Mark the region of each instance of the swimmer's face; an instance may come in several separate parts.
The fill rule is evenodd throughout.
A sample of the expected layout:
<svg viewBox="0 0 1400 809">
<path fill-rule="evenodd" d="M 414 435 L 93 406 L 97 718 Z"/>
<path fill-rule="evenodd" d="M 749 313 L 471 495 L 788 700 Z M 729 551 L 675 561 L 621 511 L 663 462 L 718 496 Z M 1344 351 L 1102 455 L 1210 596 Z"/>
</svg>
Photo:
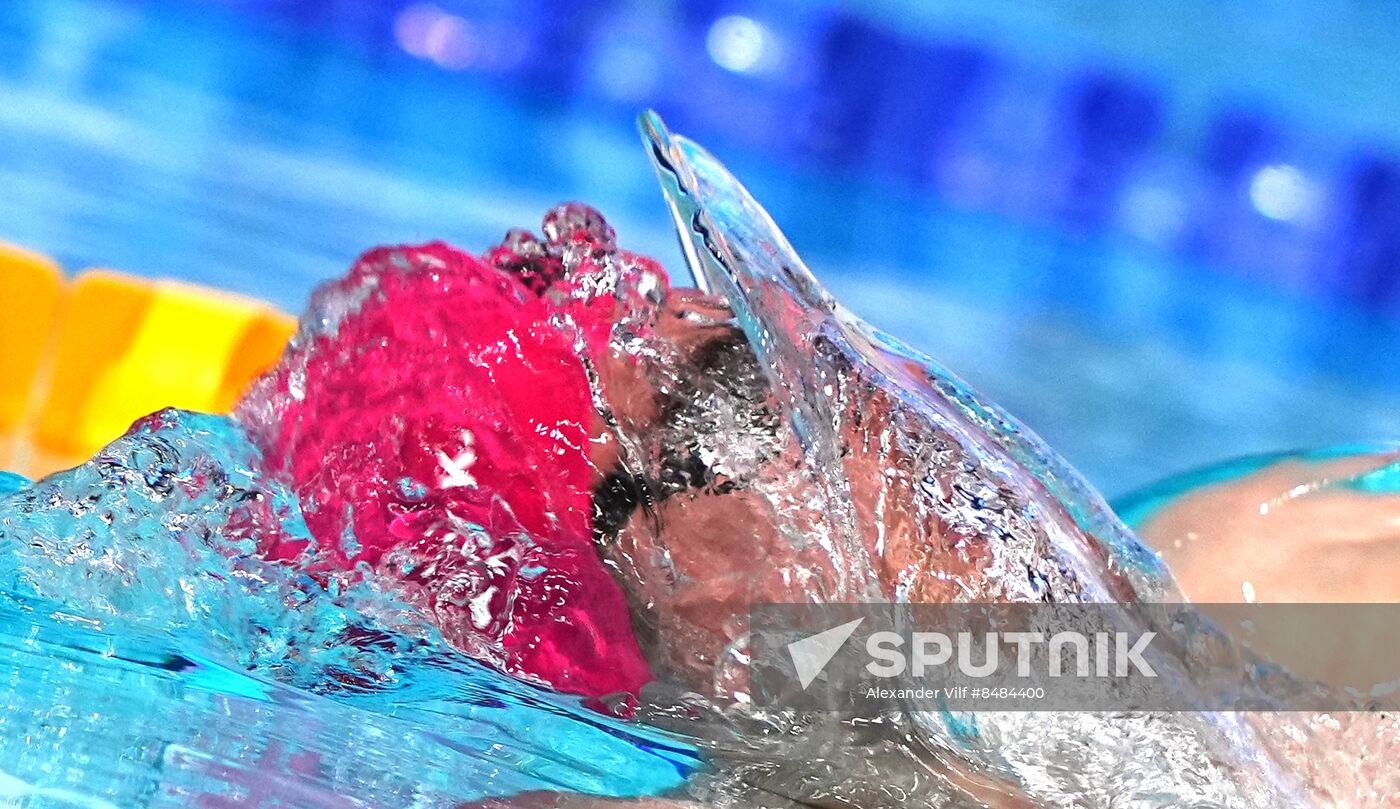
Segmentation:
<svg viewBox="0 0 1400 809">
<path fill-rule="evenodd" d="M 827 545 L 792 537 L 821 534 L 821 493 L 770 389 L 767 376 L 724 301 L 692 290 L 672 289 L 654 316 L 655 344 L 648 349 L 669 355 L 663 372 L 649 371 L 632 356 L 618 351 L 600 362 L 598 371 L 611 410 L 607 415 L 633 443 L 632 469 L 623 460 L 618 436 L 602 416 L 594 425 L 594 534 L 631 595 L 634 623 L 654 665 L 672 678 L 715 696 L 746 692 L 747 667 L 742 654 L 747 614 L 754 602 L 798 603 L 824 597 L 840 601 L 844 560 L 833 557 Z M 869 594 L 901 589 L 911 601 L 948 601 L 957 582 L 975 575 L 975 553 L 949 554 L 930 549 L 940 530 L 916 504 L 915 474 L 887 475 L 887 466 L 912 463 L 875 440 L 889 426 L 888 398 L 873 392 L 843 463 L 859 519 L 874 526 L 866 533 L 882 537 L 881 547 L 867 549 L 876 575 Z"/>
<path fill-rule="evenodd" d="M 762 371 L 724 301 L 694 290 L 672 289 L 654 314 L 651 349 L 666 356 L 663 370 L 650 369 L 623 351 L 606 356 L 597 368 L 610 410 L 595 423 L 591 458 L 595 464 L 594 534 L 632 596 L 634 627 L 653 661 L 669 677 L 714 694 L 743 688 L 744 672 L 723 673 L 726 651 L 742 632 L 741 624 L 754 600 L 794 596 L 755 581 L 793 568 L 794 559 L 775 556 L 783 547 L 766 502 L 747 489 L 743 473 L 726 460 L 740 454 L 759 464 L 771 453 L 777 429 L 776 413 L 769 408 Z M 632 451 L 646 456 L 624 464 L 617 433 L 641 439 Z"/>
</svg>

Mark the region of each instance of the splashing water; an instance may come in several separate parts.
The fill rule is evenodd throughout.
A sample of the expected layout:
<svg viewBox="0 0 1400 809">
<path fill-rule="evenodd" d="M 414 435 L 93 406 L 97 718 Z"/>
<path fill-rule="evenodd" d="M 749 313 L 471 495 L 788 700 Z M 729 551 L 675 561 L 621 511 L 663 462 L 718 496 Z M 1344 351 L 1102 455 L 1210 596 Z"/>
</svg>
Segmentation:
<svg viewBox="0 0 1400 809">
<path fill-rule="evenodd" d="M 683 743 L 605 718 L 571 700 L 522 684 L 454 651 L 416 611 L 354 575 L 321 575 L 252 555 L 260 547 L 310 540 L 294 497 L 262 468 L 261 456 L 233 420 L 165 410 L 142 421 L 91 461 L 0 498 L 0 584 L 0 646 L 24 684 L 11 692 L 0 755 L 13 794 L 56 800 L 102 795 L 97 805 L 256 806 L 283 799 L 314 806 L 436 806 L 532 790 L 570 790 L 599 795 L 649 794 L 677 785 L 700 761 Z"/>
<path fill-rule="evenodd" d="M 714 159 L 684 138 L 672 137 L 653 116 L 643 126 L 689 262 L 703 285 L 725 295 L 766 379 L 764 409 L 777 413 L 786 454 L 772 454 L 769 465 L 803 469 L 795 489 L 827 519 L 815 523 L 807 510 L 778 509 L 756 533 L 757 543 L 790 555 L 814 546 L 839 564 L 839 576 L 812 568 L 811 577 L 830 588 L 803 587 L 804 600 L 818 601 L 868 587 L 879 597 L 910 601 L 1157 601 L 1180 598 L 1160 561 L 1127 531 L 1092 490 L 1032 434 L 927 359 L 865 325 L 829 298 L 758 205 Z M 981 714 L 956 716 L 911 712 L 909 725 L 891 722 L 882 742 L 905 750 L 912 736 L 915 762 L 933 758 L 933 773 L 911 794 L 907 779 L 890 781 L 887 772 L 862 773 L 847 757 L 813 758 L 813 750 L 837 750 L 855 734 L 826 722 L 786 717 L 757 723 L 741 712 L 734 724 L 750 733 L 714 740 L 715 754 L 733 775 L 806 800 L 846 800 L 861 805 L 947 805 L 955 791 L 992 791 L 1050 805 L 1111 806 L 1125 800 L 1146 805 L 1263 806 L 1306 803 L 1299 780 L 1282 769 L 1250 723 L 1228 715 Z M 644 557 L 683 558 L 698 538 L 688 531 L 685 509 L 660 505 L 642 527 Z M 755 728 L 801 752 L 753 764 Z M 786 600 L 743 565 L 722 568 L 764 600 Z M 730 656 L 745 643 L 742 624 L 730 623 L 720 638 Z M 949 786 L 949 773 L 978 773 L 1000 783 Z M 643 429 L 623 444 L 664 443 L 665 439 Z M 748 491 L 771 503 L 760 473 Z M 632 586 L 644 590 L 657 578 L 642 574 Z M 803 746 L 786 741 L 804 733 L 812 739 Z M 1190 688 L 1181 660 L 1177 681 Z"/>
<path fill-rule="evenodd" d="M 232 419 L 166 410 L 145 419 L 83 466 L 33 483 L 0 474 L 0 649 L 15 670 L 0 748 L 0 798 L 41 806 L 588 806 L 597 798 L 665 795 L 647 806 L 693 801 L 715 806 L 1137 806 L 1258 807 L 1327 805 L 1329 774 L 1309 764 L 1317 720 L 1263 722 L 1240 715 L 902 712 L 855 718 L 755 709 L 749 702 L 747 612 L 754 603 L 1176 601 L 1183 597 L 1163 565 L 1072 470 L 1030 432 L 931 361 L 860 321 L 828 297 L 764 212 L 714 158 L 649 116 L 643 129 L 698 290 L 674 288 L 654 261 L 626 252 L 598 213 L 575 203 L 548 213 L 540 236 L 515 230 L 481 259 L 443 244 L 376 249 L 317 292 L 281 364 L 246 395 Z M 1394 722 L 1353 732 L 1352 752 L 1394 730 Z M 1365 752 L 1324 757 L 1334 771 Z M 1190 689 L 1186 660 L 1167 673 Z"/>
<path fill-rule="evenodd" d="M 637 689 L 651 677 L 634 641 L 623 595 L 595 555 L 590 536 L 588 428 L 592 415 L 587 382 L 570 336 L 551 320 L 562 315 L 551 299 L 531 290 L 543 277 L 523 268 L 513 276 L 445 244 L 374 250 L 358 260 L 347 276 L 318 290 L 308 316 L 280 366 L 244 398 L 237 413 L 291 480 L 319 546 L 309 553 L 317 564 L 337 570 L 363 561 L 397 584 L 397 592 L 430 613 L 453 644 L 518 676 L 589 697 Z M 273 549 L 282 558 L 307 553 L 293 542 Z"/>
</svg>

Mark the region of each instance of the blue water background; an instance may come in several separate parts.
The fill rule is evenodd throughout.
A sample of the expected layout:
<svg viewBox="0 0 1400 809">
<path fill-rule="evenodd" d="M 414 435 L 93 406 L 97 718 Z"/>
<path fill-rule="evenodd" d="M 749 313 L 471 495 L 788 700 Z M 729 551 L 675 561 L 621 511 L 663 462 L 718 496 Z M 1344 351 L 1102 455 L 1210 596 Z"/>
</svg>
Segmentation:
<svg viewBox="0 0 1400 809">
<path fill-rule="evenodd" d="M 750 184 L 828 285 L 863 316 L 938 358 L 1038 431 L 1111 496 L 1180 470 L 1232 455 L 1400 437 L 1395 288 L 1400 128 L 1400 13 L 1384 4 L 1148 2 L 1123 5 L 1052 2 L 693 3 L 339 2 L 38 0 L 0 4 L 0 238 L 50 252 L 71 269 L 97 265 L 212 284 L 299 308 L 311 287 L 373 244 L 442 238 L 482 248 L 563 198 L 587 199 L 605 211 L 629 245 L 681 265 L 631 118 L 642 105 L 658 106 L 675 128 L 701 139 Z M 422 33 L 448 17 L 456 39 Z"/>
</svg>

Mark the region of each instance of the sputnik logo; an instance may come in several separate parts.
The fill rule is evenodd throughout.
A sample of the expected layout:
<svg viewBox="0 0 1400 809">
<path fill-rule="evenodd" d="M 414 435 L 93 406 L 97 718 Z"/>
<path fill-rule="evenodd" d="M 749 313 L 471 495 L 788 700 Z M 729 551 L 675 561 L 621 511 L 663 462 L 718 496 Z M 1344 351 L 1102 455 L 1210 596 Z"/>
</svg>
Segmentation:
<svg viewBox="0 0 1400 809">
<path fill-rule="evenodd" d="M 796 670 L 802 689 L 806 690 L 817 678 L 835 655 L 863 622 L 865 618 L 860 618 L 788 644 L 786 648 Z"/>
</svg>

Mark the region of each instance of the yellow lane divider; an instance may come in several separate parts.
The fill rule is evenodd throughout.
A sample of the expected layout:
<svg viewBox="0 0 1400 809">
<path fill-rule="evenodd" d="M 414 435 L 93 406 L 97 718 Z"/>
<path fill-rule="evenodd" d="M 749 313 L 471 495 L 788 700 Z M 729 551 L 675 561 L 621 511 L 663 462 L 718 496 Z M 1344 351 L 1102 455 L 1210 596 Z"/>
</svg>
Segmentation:
<svg viewBox="0 0 1400 809">
<path fill-rule="evenodd" d="M 225 413 L 252 379 L 275 363 L 295 327 L 294 319 L 262 302 L 179 282 L 144 279 L 108 270 L 84 270 L 66 282 L 56 263 L 44 256 L 0 243 L 0 468 L 35 475 L 78 462 L 121 433 L 138 417 L 166 406 Z"/>
</svg>

